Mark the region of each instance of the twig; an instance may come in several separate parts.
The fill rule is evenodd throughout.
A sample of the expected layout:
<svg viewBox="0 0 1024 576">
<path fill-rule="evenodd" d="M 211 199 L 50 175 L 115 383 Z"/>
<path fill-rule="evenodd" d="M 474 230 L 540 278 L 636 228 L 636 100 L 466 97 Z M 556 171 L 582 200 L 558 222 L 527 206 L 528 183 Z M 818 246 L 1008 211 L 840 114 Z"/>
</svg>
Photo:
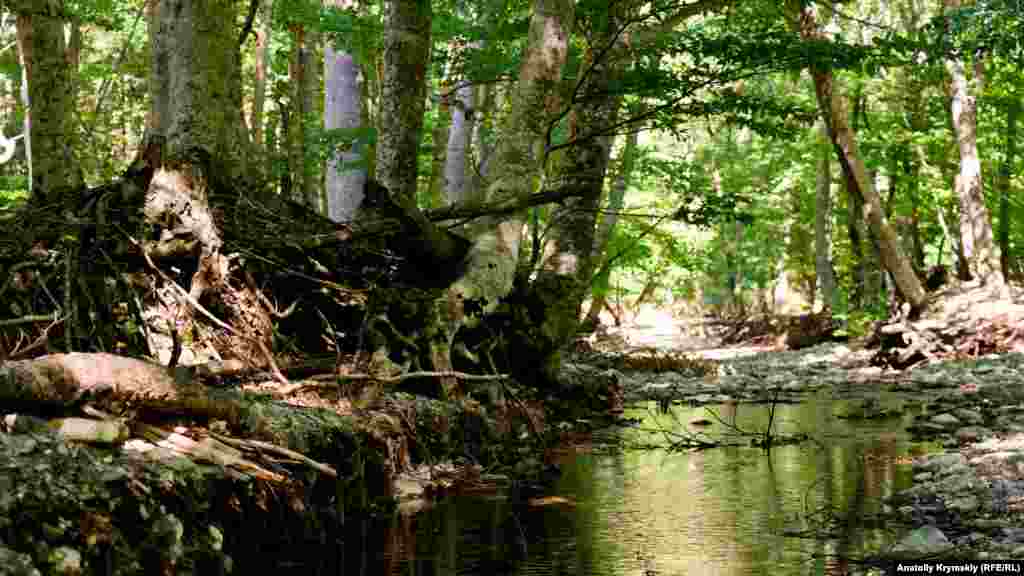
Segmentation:
<svg viewBox="0 0 1024 576">
<path fill-rule="evenodd" d="M 330 466 L 316 461 L 298 452 L 270 443 L 264 441 L 235 439 L 215 433 L 210 432 L 210 435 L 217 440 L 235 448 L 245 449 L 269 453 L 297 460 L 324 474 L 336 479 L 338 475 L 336 470 Z"/>
<path fill-rule="evenodd" d="M 233 334 L 256 344 L 267 360 L 273 375 L 281 384 L 286 386 L 290 384 L 277 366 L 276 362 L 263 342 L 257 339 L 241 333 L 215 316 L 204 307 L 183 288 L 154 264 L 147 250 L 129 234 L 125 233 L 130 242 L 141 251 L 147 263 L 160 277 L 177 291 L 192 306 L 216 325 Z"/>
</svg>

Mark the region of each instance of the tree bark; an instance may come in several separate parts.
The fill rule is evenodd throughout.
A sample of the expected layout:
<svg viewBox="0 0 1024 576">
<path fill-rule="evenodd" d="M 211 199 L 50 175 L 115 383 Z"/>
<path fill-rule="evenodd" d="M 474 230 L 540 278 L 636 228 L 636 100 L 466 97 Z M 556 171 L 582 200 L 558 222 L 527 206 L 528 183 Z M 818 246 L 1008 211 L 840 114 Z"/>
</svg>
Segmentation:
<svg viewBox="0 0 1024 576">
<path fill-rule="evenodd" d="M 376 179 L 390 191 L 393 199 L 405 208 L 416 207 L 417 171 L 418 153 L 425 106 L 427 68 L 430 61 L 431 37 L 431 6 L 429 0 L 386 0 L 385 7 L 384 67 L 376 162 Z"/>
<path fill-rule="evenodd" d="M 156 30 L 153 35 L 151 84 L 153 135 L 164 143 L 145 197 L 143 212 L 147 222 L 161 227 L 173 222 L 175 232 L 194 239 L 194 254 L 190 254 L 196 265 L 184 301 L 177 300 L 169 312 L 186 324 L 182 331 L 190 330 L 189 321 L 200 308 L 197 304 L 201 299 L 222 311 L 223 329 L 212 339 L 223 358 L 269 359 L 272 331 L 269 315 L 262 307 L 249 305 L 259 301 L 252 287 L 235 287 L 230 282 L 231 265 L 222 251 L 223 238 L 209 200 L 213 194 L 258 188 L 247 171 L 252 155 L 241 106 L 241 67 L 235 20 L 235 3 L 230 0 L 162 0 L 155 14 Z M 242 327 L 235 331 L 229 323 Z M 161 346 L 151 342 L 151 350 Z M 153 316 L 162 318 L 168 311 Z"/>
<path fill-rule="evenodd" d="M 587 65 L 569 103 L 579 130 L 569 137 L 575 139 L 575 145 L 567 149 L 550 181 L 557 188 L 577 191 L 578 195 L 556 206 L 551 212 L 548 234 L 551 239 L 536 276 L 526 293 L 531 303 L 530 321 L 536 324 L 526 331 L 528 342 L 521 343 L 531 357 L 541 361 L 543 374 L 552 381 L 557 378 L 561 360 L 560 349 L 572 341 L 580 320 L 583 299 L 588 294 L 593 271 L 594 229 L 611 149 L 612 137 L 602 132 L 615 125 L 621 100 L 611 88 L 625 63 L 621 60 L 610 61 L 600 57 L 593 61 L 593 54 L 625 40 L 620 29 L 622 25 L 617 9 L 608 9 L 606 21 L 595 24 L 602 31 L 592 36 L 594 47 L 585 60 Z M 533 302 L 544 302 L 542 311 Z"/>
<path fill-rule="evenodd" d="M 595 262 L 607 257 L 607 248 L 615 230 L 619 213 L 623 206 L 625 193 L 631 179 L 635 160 L 638 141 L 638 131 L 633 130 L 628 134 L 619 161 L 618 171 L 608 196 L 607 209 L 596 230 L 595 235 L 593 258 Z M 602 265 L 597 271 L 591 283 L 592 300 L 586 319 L 587 324 L 596 325 L 601 311 L 605 305 L 609 288 L 610 267 Z"/>
<path fill-rule="evenodd" d="M 444 176 L 446 186 L 445 194 L 448 205 L 463 202 L 469 199 L 469 192 L 467 182 L 467 160 L 470 140 L 474 130 L 475 115 L 474 104 L 474 92 L 472 84 L 463 79 L 455 92 L 445 161 Z"/>
<path fill-rule="evenodd" d="M 336 50 L 329 39 L 325 48 L 325 93 L 324 116 L 325 129 L 341 129 L 354 130 L 362 126 L 362 90 L 360 84 L 360 70 L 351 54 Z M 326 179 L 328 216 L 335 222 L 347 222 L 353 220 L 364 195 L 364 188 L 367 178 L 366 155 L 366 144 L 362 138 L 357 138 L 347 150 L 328 159 Z M 348 7 L 352 4 L 347 0 L 330 0 L 334 6 Z"/>
<path fill-rule="evenodd" d="M 290 119 L 290 164 L 293 177 L 292 188 L 293 199 L 306 204 L 315 210 L 320 211 L 320 199 L 317 190 L 314 164 L 311 160 L 310 147 L 307 126 L 315 111 L 313 107 L 313 92 L 316 81 L 316 68 L 313 64 L 317 36 L 300 24 L 293 28 L 294 44 L 290 73 L 292 84 L 292 115 Z"/>
<path fill-rule="evenodd" d="M 25 140 L 30 166 L 30 185 L 33 193 L 45 195 L 44 201 L 61 201 L 60 193 L 81 185 L 80 167 L 75 157 L 77 133 L 74 126 L 73 72 L 66 61 L 66 47 L 63 22 L 58 15 L 64 13 L 63 0 L 46 0 L 42 2 L 23 0 L 13 6 L 18 12 L 16 23 L 18 48 L 23 71 L 23 97 L 26 101 Z"/>
<path fill-rule="evenodd" d="M 526 50 L 520 68 L 518 81 L 511 95 L 511 111 L 500 121 L 499 141 L 491 171 L 492 175 L 487 192 L 488 200 L 516 202 L 525 201 L 532 191 L 543 160 L 543 144 L 551 121 L 558 112 L 553 88 L 560 80 L 568 49 L 568 41 L 572 30 L 575 5 L 574 0 L 535 0 Z M 493 311 L 499 300 L 510 293 L 517 267 L 525 210 L 518 210 L 509 217 L 497 222 L 490 220 L 478 226 L 479 234 L 470 253 L 466 273 L 451 289 L 462 299 L 486 299 L 485 312 Z"/>
<path fill-rule="evenodd" d="M 832 151 L 826 148 L 820 158 L 816 186 L 815 227 L 815 264 L 817 279 L 817 284 L 820 288 L 820 296 L 824 309 L 831 309 L 835 303 L 835 284 L 831 256 L 832 208 L 831 187 L 832 182 L 830 159 Z M 827 127 L 821 123 L 822 136 L 827 140 Z"/>
<path fill-rule="evenodd" d="M 902 252 L 898 238 L 887 222 L 879 196 L 860 156 L 854 133 L 848 122 L 848 115 L 841 97 L 834 91 L 834 79 L 831 71 L 812 68 L 811 74 L 814 81 L 817 100 L 828 127 L 830 138 L 844 172 L 856 188 L 863 201 L 863 216 L 869 224 L 878 241 L 881 258 L 886 268 L 893 276 L 899 292 L 915 311 L 924 308 L 926 294 L 909 261 Z M 795 14 L 794 24 L 805 39 L 820 39 L 823 35 L 818 29 L 813 8 L 800 6 L 795 0 L 788 1 Z"/>
<path fill-rule="evenodd" d="M 152 97 L 155 133 L 165 137 L 164 155 L 173 159 L 185 157 L 194 149 L 202 149 L 223 165 L 224 172 L 216 175 L 226 181 L 248 182 L 251 151 L 241 111 L 241 68 L 236 36 L 230 24 L 235 18 L 234 3 L 227 0 L 160 0 L 153 50 Z"/>
<path fill-rule="evenodd" d="M 961 244 L 970 275 L 984 284 L 999 286 L 1004 283 L 997 246 L 994 241 L 990 218 L 984 199 L 981 166 L 977 145 L 977 99 L 970 89 L 963 60 L 951 57 L 945 61 L 949 79 L 950 106 L 952 123 L 960 154 L 960 165 L 956 191 L 959 199 Z M 960 0 L 945 0 L 946 9 L 958 9 L 961 4 Z M 981 62 L 977 62 L 975 82 L 980 82 Z"/>
<path fill-rule="evenodd" d="M 1010 215 L 1009 200 L 1011 192 L 1011 181 L 1016 153 L 1016 122 L 1021 108 L 1020 99 L 1014 98 L 1007 103 L 1006 115 L 1007 119 L 1005 157 L 1000 170 L 999 187 L 999 231 L 1000 261 L 1001 269 L 1004 279 L 1009 277 L 1009 271 L 1011 266 L 1009 244 Z"/>
<path fill-rule="evenodd" d="M 265 150 L 264 133 L 264 111 L 266 99 L 267 75 L 267 70 L 269 62 L 269 46 L 272 29 L 272 22 L 273 0 L 262 0 L 261 13 L 261 26 L 256 32 L 254 84 L 252 99 L 252 106 L 249 127 L 254 149 L 261 151 Z"/>
</svg>

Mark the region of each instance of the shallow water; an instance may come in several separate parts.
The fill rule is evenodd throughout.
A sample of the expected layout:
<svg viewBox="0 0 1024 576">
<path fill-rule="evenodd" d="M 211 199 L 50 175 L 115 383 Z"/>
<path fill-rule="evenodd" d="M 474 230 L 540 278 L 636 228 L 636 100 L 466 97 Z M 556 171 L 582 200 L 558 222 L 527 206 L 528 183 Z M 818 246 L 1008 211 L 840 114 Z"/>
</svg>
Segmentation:
<svg viewBox="0 0 1024 576">
<path fill-rule="evenodd" d="M 453 497 L 416 516 L 370 526 L 365 524 L 319 558 L 336 560 L 298 573 L 446 575 L 467 574 L 564 575 L 680 575 L 684 574 L 779 575 L 839 573 L 843 558 L 859 558 L 884 549 L 900 536 L 896 527 L 880 526 L 871 519 L 880 510 L 880 499 L 911 485 L 911 457 L 933 447 L 912 444 L 902 430 L 901 418 L 855 422 L 834 417 L 843 405 L 822 396 L 801 404 L 776 406 L 776 433 L 807 433 L 813 440 L 765 451 L 749 446 L 749 437 L 731 432 L 727 423 L 747 431 L 764 430 L 770 414 L 767 405 L 739 405 L 704 408 L 675 405 L 669 414 L 659 414 L 653 402 L 630 407 L 625 415 L 641 420 L 638 427 L 603 431 L 589 444 L 570 450 L 560 459 L 563 475 L 551 493 L 567 500 L 538 508 L 512 503 L 505 497 Z M 651 448 L 652 443 L 665 443 L 665 434 L 696 433 L 745 445 L 686 453 Z M 700 417 L 714 422 L 702 428 L 689 424 Z"/>
</svg>

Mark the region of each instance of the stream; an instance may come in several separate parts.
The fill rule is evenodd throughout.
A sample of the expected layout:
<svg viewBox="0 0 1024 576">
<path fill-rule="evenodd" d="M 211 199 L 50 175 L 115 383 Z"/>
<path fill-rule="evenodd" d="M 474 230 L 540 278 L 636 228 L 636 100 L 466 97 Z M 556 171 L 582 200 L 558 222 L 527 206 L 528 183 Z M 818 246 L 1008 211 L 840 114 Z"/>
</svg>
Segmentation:
<svg viewBox="0 0 1024 576">
<path fill-rule="evenodd" d="M 666 451 L 666 433 L 700 433 L 712 438 L 748 443 L 750 437 L 736 435 L 731 426 L 747 431 L 764 430 L 770 417 L 768 404 L 739 404 L 704 406 L 674 405 L 667 414 L 659 412 L 657 402 L 642 402 L 629 406 L 626 414 L 636 425 L 600 431 L 591 440 L 565 451 L 560 460 L 561 477 L 548 494 L 553 497 L 540 506 L 513 505 L 507 496 L 451 496 L 417 515 L 377 524 L 359 523 L 339 546 L 326 546 L 317 558 L 318 569 L 307 564 L 295 574 L 426 575 L 487 574 L 532 575 L 605 575 L 762 574 L 783 575 L 845 573 L 844 558 L 861 558 L 886 549 L 899 538 L 898 527 L 881 526 L 874 519 L 884 497 L 911 486 L 912 457 L 939 447 L 913 443 L 901 430 L 914 413 L 878 420 L 849 420 L 836 417 L 846 401 L 833 400 L 822 392 L 797 404 L 776 405 L 774 431 L 785 434 L 807 433 L 811 440 L 765 450 L 744 445 L 696 451 Z M 700 419 L 711 420 L 711 425 L 691 425 Z"/>
</svg>

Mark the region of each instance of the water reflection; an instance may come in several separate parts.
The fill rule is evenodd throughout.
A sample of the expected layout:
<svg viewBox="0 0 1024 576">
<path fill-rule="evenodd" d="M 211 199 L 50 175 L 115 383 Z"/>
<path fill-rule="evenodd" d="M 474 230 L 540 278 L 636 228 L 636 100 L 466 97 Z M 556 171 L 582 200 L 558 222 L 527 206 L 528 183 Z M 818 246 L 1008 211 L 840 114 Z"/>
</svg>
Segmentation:
<svg viewBox="0 0 1024 576">
<path fill-rule="evenodd" d="M 646 434 L 642 430 L 620 430 L 593 451 L 571 452 L 562 458 L 563 476 L 554 491 L 568 500 L 537 507 L 503 498 L 456 497 L 412 518 L 397 518 L 384 525 L 363 525 L 332 550 L 338 560 L 303 573 L 438 575 L 477 574 L 556 575 L 789 575 L 846 573 L 843 557 L 859 558 L 886 546 L 895 538 L 871 519 L 879 511 L 881 498 L 911 485 L 911 451 L 921 450 L 899 431 L 899 420 L 855 421 L 834 418 L 835 403 L 822 399 L 801 404 L 778 406 L 776 418 L 779 433 L 808 433 L 816 441 L 773 448 L 769 455 L 759 448 L 729 447 L 687 454 L 627 448 Z M 730 433 L 723 421 L 745 430 L 758 430 L 768 422 L 766 406 L 719 406 L 718 417 L 700 430 L 713 437 Z M 679 430 L 690 427 L 689 422 L 707 416 L 703 408 L 672 407 L 669 414 L 658 414 L 656 403 L 631 409 L 626 415 L 642 419 L 643 430 L 661 426 Z"/>
</svg>

